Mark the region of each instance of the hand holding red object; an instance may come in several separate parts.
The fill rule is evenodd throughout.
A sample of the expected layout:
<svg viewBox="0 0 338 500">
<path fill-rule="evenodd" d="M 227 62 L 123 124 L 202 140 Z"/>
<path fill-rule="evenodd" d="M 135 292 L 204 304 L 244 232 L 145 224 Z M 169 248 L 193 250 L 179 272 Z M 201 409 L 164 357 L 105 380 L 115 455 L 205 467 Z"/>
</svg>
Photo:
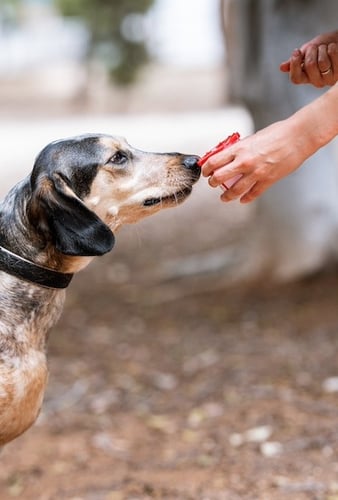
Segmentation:
<svg viewBox="0 0 338 500">
<path fill-rule="evenodd" d="M 202 156 L 198 162 L 198 166 L 202 167 L 207 160 L 212 156 L 217 153 L 223 150 L 227 147 L 239 141 L 240 139 L 240 135 L 237 131 L 222 141 L 209 151 Z M 225 190 L 230 189 L 230 187 L 234 185 L 243 175 L 238 175 L 228 180 L 226 184 L 222 184 L 222 186 Z"/>
</svg>

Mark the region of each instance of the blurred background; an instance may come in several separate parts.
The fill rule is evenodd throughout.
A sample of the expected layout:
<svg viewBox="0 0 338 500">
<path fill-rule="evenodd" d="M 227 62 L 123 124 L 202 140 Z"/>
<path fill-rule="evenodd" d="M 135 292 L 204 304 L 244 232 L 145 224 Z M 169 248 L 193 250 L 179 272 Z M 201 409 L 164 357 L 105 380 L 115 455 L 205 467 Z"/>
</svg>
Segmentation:
<svg viewBox="0 0 338 500">
<path fill-rule="evenodd" d="M 310 159 L 307 164 L 248 206 L 219 203 L 219 193 L 201 178 L 188 201 L 176 209 L 164 211 L 140 224 L 120 229 L 114 250 L 77 276 L 68 292 L 64 315 L 51 334 L 49 349 L 50 381 L 41 415 L 35 427 L 4 449 L 1 456 L 0 481 L 3 498 L 130 500 L 154 498 L 187 499 L 333 499 L 338 495 L 337 314 L 338 196 L 337 144 L 333 142 Z M 125 136 L 133 147 L 153 151 L 178 151 L 200 155 L 234 131 L 246 136 L 256 129 L 283 118 L 319 95 L 319 89 L 292 85 L 277 67 L 294 49 L 321 32 L 336 29 L 338 3 L 327 0 L 15 0 L 0 0 L 0 127 L 1 141 L 0 196 L 29 172 L 39 151 L 51 140 L 91 132 Z"/>
</svg>

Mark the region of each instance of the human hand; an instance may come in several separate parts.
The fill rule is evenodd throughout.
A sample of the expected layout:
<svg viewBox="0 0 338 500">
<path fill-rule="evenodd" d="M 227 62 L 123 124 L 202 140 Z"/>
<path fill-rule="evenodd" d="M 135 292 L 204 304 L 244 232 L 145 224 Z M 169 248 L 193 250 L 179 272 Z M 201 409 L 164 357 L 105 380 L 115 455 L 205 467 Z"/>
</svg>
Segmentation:
<svg viewBox="0 0 338 500">
<path fill-rule="evenodd" d="M 302 45 L 300 49 L 296 49 L 288 60 L 280 64 L 281 71 L 289 73 L 290 79 L 294 84 L 311 84 L 319 88 L 323 87 L 327 85 L 332 86 L 338 81 L 338 30 L 320 35 Z"/>
<path fill-rule="evenodd" d="M 221 200 L 225 202 L 240 198 L 241 203 L 249 203 L 259 196 L 273 184 L 299 167 L 311 153 L 306 151 L 300 134 L 298 134 L 297 125 L 291 117 L 289 119 L 275 123 L 246 138 L 210 157 L 202 167 L 202 175 L 209 178 L 209 186 L 214 187 L 220 187 L 235 176 L 241 176 L 241 178 L 220 196 Z M 290 137 L 295 139 L 295 143 L 290 146 Z"/>
</svg>

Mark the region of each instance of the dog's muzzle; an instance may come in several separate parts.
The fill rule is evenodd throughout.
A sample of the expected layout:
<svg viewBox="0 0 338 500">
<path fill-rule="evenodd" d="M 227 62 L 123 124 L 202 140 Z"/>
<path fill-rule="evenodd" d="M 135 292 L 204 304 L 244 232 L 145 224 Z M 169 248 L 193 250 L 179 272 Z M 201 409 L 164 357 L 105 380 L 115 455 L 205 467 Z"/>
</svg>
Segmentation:
<svg viewBox="0 0 338 500">
<path fill-rule="evenodd" d="M 172 203 L 179 203 L 185 199 L 191 193 L 192 189 L 192 185 L 197 182 L 201 174 L 201 170 L 198 164 L 199 157 L 194 155 L 184 156 L 182 154 L 183 158 L 182 163 L 183 167 L 189 171 L 191 186 L 186 186 L 171 195 L 167 196 L 150 198 L 146 199 L 143 203 L 143 205 L 148 207 L 160 204 L 164 204 L 165 202 Z"/>
</svg>

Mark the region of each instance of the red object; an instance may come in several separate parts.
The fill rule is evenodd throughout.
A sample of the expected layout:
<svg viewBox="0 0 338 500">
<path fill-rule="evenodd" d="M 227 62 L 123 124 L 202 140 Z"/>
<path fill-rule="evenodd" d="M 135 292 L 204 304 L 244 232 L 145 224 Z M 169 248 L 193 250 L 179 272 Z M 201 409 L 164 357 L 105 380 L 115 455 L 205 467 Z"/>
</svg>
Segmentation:
<svg viewBox="0 0 338 500">
<path fill-rule="evenodd" d="M 240 139 L 240 134 L 237 132 L 235 132 L 217 145 L 209 151 L 204 154 L 200 159 L 198 162 L 198 164 L 201 168 L 204 164 L 210 157 L 226 148 L 227 147 L 239 141 Z"/>
<path fill-rule="evenodd" d="M 202 167 L 207 160 L 212 156 L 217 153 L 223 150 L 227 147 L 239 141 L 240 139 L 240 135 L 237 131 L 218 144 L 212 149 L 203 155 L 198 162 L 198 166 Z M 227 181 L 227 184 L 223 183 L 221 188 L 228 189 L 238 181 L 243 175 L 237 175 Z"/>
</svg>

